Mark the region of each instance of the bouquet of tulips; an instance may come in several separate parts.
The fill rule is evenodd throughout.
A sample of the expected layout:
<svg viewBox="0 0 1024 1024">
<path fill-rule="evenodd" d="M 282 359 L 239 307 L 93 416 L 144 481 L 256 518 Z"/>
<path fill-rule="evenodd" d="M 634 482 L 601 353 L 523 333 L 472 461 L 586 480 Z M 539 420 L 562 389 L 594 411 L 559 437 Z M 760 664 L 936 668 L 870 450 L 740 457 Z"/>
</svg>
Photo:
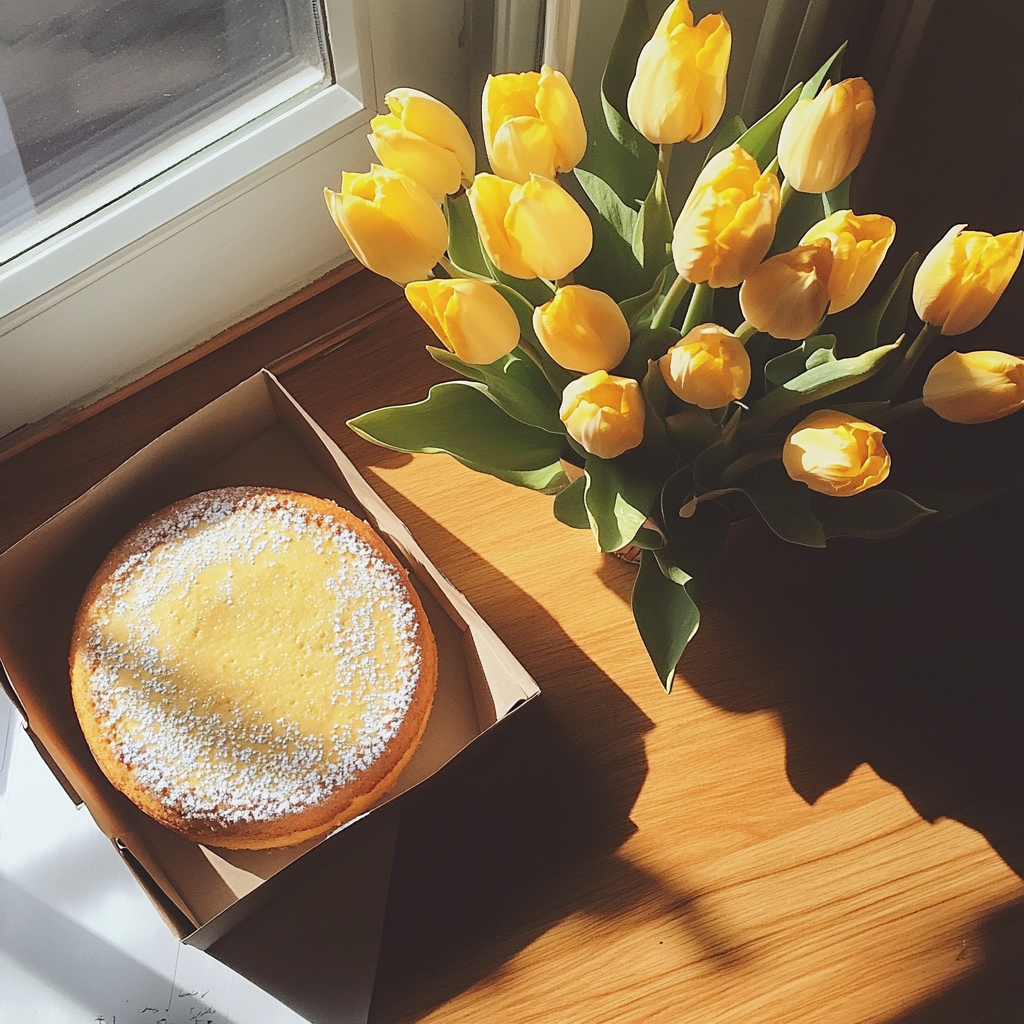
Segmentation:
<svg viewBox="0 0 1024 1024">
<path fill-rule="evenodd" d="M 652 33 L 643 0 L 630 0 L 602 82 L 603 122 L 589 135 L 566 77 L 553 69 L 489 77 L 482 98 L 483 132 L 491 173 L 477 173 L 473 140 L 456 114 L 431 96 L 405 88 L 386 96 L 390 112 L 372 119 L 370 141 L 379 160 L 367 173 L 344 173 L 341 192 L 325 191 L 330 212 L 354 253 L 368 268 L 405 286 L 407 299 L 444 345 L 429 354 L 463 378 L 438 384 L 417 404 L 373 410 L 349 422 L 363 438 L 406 452 L 446 452 L 469 468 L 554 495 L 553 514 L 569 527 L 590 530 L 602 552 L 631 551 L 640 564 L 631 601 L 636 624 L 663 685 L 670 689 L 678 659 L 699 625 L 694 582 L 722 546 L 731 522 L 757 512 L 780 538 L 820 547 L 831 537 L 895 537 L 923 519 L 962 511 L 1014 484 L 1005 465 L 968 487 L 932 452 L 949 426 L 998 420 L 1024 407 L 1024 359 L 994 351 L 952 352 L 932 365 L 919 394 L 907 394 L 914 368 L 937 334 L 958 335 L 980 324 L 997 301 L 1021 259 L 1024 231 L 996 236 L 954 225 L 923 260 L 915 254 L 883 294 L 859 306 L 895 235 L 892 219 L 850 210 L 849 180 L 869 141 L 875 111 L 871 87 L 862 78 L 839 80 L 842 50 L 749 128 L 736 116 L 720 125 L 731 42 L 730 26 L 720 14 L 695 21 L 686 0 L 675 0 Z M 671 212 L 664 185 L 673 146 L 708 140 L 707 157 L 678 216 Z M 925 444 L 891 459 L 884 436 L 892 424 L 925 421 Z M 910 301 L 924 326 L 906 333 Z"/>
</svg>

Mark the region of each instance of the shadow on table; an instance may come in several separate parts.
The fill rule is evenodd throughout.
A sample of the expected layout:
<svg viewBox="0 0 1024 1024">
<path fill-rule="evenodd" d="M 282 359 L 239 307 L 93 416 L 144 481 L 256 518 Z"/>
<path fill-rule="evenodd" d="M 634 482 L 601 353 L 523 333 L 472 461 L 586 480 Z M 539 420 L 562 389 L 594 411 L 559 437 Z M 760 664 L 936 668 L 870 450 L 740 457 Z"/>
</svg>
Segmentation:
<svg viewBox="0 0 1024 1024">
<path fill-rule="evenodd" d="M 785 730 L 788 777 L 795 791 L 811 804 L 864 762 L 900 790 L 924 819 L 953 818 L 982 833 L 1015 873 L 1024 877 L 1024 627 L 1024 587 L 1021 580 L 1024 497 L 1008 496 L 957 520 L 925 527 L 895 541 L 834 543 L 825 551 L 792 548 L 753 522 L 743 525 L 711 571 L 704 591 L 705 629 L 747 639 L 747 643 L 717 645 L 714 663 L 701 655 L 700 634 L 681 664 L 688 683 L 713 703 L 734 713 L 774 709 Z"/>
<path fill-rule="evenodd" d="M 487 977 L 497 977 L 511 958 L 562 919 L 579 912 L 609 920 L 643 912 L 669 917 L 723 969 L 738 963 L 745 954 L 698 896 L 667 884 L 626 861 L 616 852 L 636 829 L 629 816 L 648 771 L 643 737 L 653 724 L 606 674 L 589 661 L 540 605 L 378 480 L 374 485 L 428 548 L 445 549 L 447 560 L 472 575 L 474 588 L 501 595 L 501 604 L 515 610 L 497 625 L 504 638 L 538 680 L 542 694 L 423 788 L 403 808 L 371 1020 L 415 1019 Z"/>
</svg>

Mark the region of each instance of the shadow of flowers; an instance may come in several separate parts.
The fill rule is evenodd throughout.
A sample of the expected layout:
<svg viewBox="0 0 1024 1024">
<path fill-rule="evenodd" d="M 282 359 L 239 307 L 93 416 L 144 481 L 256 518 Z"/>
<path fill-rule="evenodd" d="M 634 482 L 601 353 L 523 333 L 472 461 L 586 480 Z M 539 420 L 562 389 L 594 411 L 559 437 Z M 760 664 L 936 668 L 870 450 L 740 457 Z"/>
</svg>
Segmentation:
<svg viewBox="0 0 1024 1024">
<path fill-rule="evenodd" d="M 864 762 L 899 789 L 926 821 L 949 816 L 981 832 L 1015 873 L 1024 877 L 1024 657 L 1020 640 L 1024 623 L 1021 575 L 1022 495 L 1009 495 L 954 521 L 924 526 L 906 537 L 884 542 L 834 541 L 826 551 L 791 548 L 752 522 L 737 531 L 708 577 L 703 603 L 717 626 L 749 640 L 713 663 L 699 657 L 683 664 L 689 684 L 718 706 L 736 712 L 774 709 L 785 729 L 788 778 L 795 791 L 811 804 Z M 758 665 L 751 665 L 747 651 L 757 651 Z"/>
</svg>

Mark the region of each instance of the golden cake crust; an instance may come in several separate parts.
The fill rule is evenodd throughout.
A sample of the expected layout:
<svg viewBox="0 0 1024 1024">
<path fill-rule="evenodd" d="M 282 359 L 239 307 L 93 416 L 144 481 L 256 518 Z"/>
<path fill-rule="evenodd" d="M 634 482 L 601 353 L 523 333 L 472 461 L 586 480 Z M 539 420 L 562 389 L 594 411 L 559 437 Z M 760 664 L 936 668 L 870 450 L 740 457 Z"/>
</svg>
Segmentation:
<svg viewBox="0 0 1024 1024">
<path fill-rule="evenodd" d="M 91 579 L 76 616 L 70 655 L 72 695 L 89 749 L 112 784 L 156 820 L 189 839 L 223 847 L 254 849 L 292 845 L 324 834 L 362 812 L 393 785 L 422 738 L 436 688 L 437 652 L 426 614 L 404 568 L 369 526 L 330 500 L 273 488 L 241 487 L 209 491 L 175 503 L 151 516 L 121 540 Z"/>
</svg>

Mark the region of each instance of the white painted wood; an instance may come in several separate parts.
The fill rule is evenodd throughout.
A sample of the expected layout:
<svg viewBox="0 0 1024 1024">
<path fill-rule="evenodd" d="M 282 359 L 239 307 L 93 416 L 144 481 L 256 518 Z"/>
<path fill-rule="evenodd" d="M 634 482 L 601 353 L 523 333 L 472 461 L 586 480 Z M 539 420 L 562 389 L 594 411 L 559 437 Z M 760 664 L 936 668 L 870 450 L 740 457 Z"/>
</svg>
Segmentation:
<svg viewBox="0 0 1024 1024">
<path fill-rule="evenodd" d="M 338 187 L 342 169 L 365 169 L 373 156 L 364 135 L 387 90 L 405 84 L 433 93 L 465 115 L 469 58 L 462 41 L 464 0 L 327 0 L 337 85 L 263 120 L 247 132 L 214 146 L 7 266 L 0 273 L 0 435 L 66 407 L 84 404 L 134 379 L 317 278 L 351 256 L 325 210 L 323 186 Z"/>
<path fill-rule="evenodd" d="M 561 72 L 571 81 L 579 27 L 581 0 L 548 0 L 545 17 L 544 48 L 544 63 Z"/>
<path fill-rule="evenodd" d="M 544 39 L 544 5 L 542 0 L 494 0 L 493 72 L 497 74 L 538 70 L 539 43 Z"/>
</svg>

